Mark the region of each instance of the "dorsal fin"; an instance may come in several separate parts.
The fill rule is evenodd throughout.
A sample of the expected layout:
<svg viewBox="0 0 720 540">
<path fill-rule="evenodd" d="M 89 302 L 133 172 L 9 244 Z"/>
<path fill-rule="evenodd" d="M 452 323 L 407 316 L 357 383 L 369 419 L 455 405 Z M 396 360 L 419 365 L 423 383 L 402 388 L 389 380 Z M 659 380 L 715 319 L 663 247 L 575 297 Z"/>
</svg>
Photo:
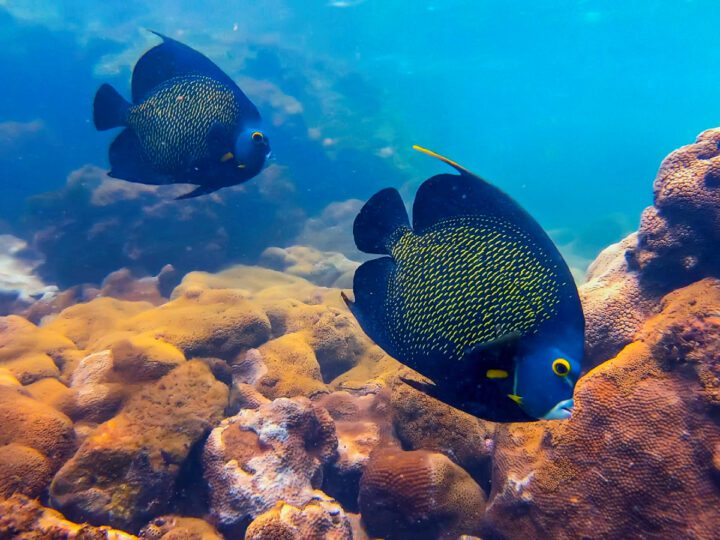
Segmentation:
<svg viewBox="0 0 720 540">
<path fill-rule="evenodd" d="M 233 80 L 206 56 L 186 45 L 154 31 L 149 30 L 154 34 L 160 37 L 164 42 L 148 51 L 139 59 L 134 68 L 132 78 L 132 95 L 133 103 L 140 103 L 157 86 L 174 77 L 193 75 L 203 75 L 221 82 L 233 89 L 237 96 L 245 116 L 255 114 L 259 120 L 259 112 Z"/>
<path fill-rule="evenodd" d="M 397 237 L 397 233 L 403 230 L 409 230 L 409 222 L 406 210 L 399 192 L 393 188 L 387 188 L 378 192 L 367 201 L 355 219 L 353 229 L 354 238 L 357 248 L 363 252 L 375 254 L 389 254 L 393 242 Z"/>
</svg>

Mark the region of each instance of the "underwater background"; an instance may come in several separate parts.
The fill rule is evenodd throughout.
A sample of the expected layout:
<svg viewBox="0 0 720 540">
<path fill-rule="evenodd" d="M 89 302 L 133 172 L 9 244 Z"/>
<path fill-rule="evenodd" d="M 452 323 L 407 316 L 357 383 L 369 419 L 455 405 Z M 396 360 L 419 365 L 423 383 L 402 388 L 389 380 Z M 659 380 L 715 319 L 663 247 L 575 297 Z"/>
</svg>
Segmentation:
<svg viewBox="0 0 720 540">
<path fill-rule="evenodd" d="M 0 0 L 0 472 L 0 538 L 446 538 L 719 538 L 720 522 L 720 135 L 720 5 L 710 0 L 563 0 L 548 2 L 317 0 L 119 2 Z M 447 156 L 506 191 L 544 227 L 563 254 L 579 288 L 586 320 L 584 373 L 575 390 L 576 409 L 569 420 L 496 425 L 460 412 L 402 383 L 409 370 L 372 343 L 347 309 L 339 293 L 351 289 L 354 270 L 368 258 L 353 242 L 353 221 L 366 200 L 383 187 L 396 187 L 408 206 L 422 181 L 446 168 L 411 149 L 416 143 Z M 259 176 L 188 202 L 175 200 L 187 187 L 138 185 L 108 177 L 108 147 L 117 132 L 98 132 L 93 124 L 93 97 L 103 82 L 129 97 L 132 69 L 140 56 L 161 41 L 148 30 L 158 31 L 205 54 L 237 83 L 260 110 L 273 155 Z"/>
</svg>

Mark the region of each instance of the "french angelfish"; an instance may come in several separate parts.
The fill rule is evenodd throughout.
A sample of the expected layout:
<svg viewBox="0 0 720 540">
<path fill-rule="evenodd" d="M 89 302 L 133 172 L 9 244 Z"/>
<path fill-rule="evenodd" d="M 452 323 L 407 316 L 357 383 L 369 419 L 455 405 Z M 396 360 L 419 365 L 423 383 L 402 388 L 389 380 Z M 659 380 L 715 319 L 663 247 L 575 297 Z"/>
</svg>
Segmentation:
<svg viewBox="0 0 720 540">
<path fill-rule="evenodd" d="M 135 65 L 132 76 L 132 104 L 127 102 L 111 85 L 103 84 L 97 91 L 94 102 L 94 124 L 99 131 L 126 126 L 109 148 L 110 176 L 133 182 L 156 185 L 183 183 L 198 185 L 196 189 L 178 198 L 192 198 L 247 181 L 261 171 L 270 153 L 269 141 L 260 127 L 261 119 L 258 110 L 231 78 L 205 56 L 180 42 L 154 32 L 164 42 L 146 52 Z"/>
<path fill-rule="evenodd" d="M 579 376 L 584 349 L 584 318 L 576 286 L 567 264 L 541 226 L 509 196 L 451 160 L 419 147 L 414 147 L 453 166 L 460 174 L 439 174 L 425 181 L 419 188 L 413 206 L 411 226 L 399 192 L 391 187 L 377 192 L 363 207 L 354 221 L 354 239 L 359 250 L 384 256 L 361 264 L 353 278 L 354 301 L 343 297 L 367 335 L 390 355 L 431 380 L 426 382 L 405 378 L 406 383 L 458 409 L 487 420 L 503 422 L 569 418 L 572 412 L 574 387 Z"/>
</svg>

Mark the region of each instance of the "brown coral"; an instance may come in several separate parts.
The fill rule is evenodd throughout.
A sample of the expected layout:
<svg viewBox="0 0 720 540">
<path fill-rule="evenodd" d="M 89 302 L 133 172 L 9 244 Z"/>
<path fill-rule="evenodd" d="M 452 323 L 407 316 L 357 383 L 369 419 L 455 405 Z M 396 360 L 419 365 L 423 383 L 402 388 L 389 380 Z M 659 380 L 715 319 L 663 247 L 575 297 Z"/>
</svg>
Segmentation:
<svg viewBox="0 0 720 540">
<path fill-rule="evenodd" d="M 718 381 L 717 360 L 720 356 L 720 325 L 716 315 L 720 306 L 720 281 L 705 280 L 666 296 L 661 313 L 648 321 L 639 334 L 639 340 L 626 347 L 617 357 L 596 368 L 577 383 L 575 412 L 568 421 L 503 426 L 499 429 L 494 457 L 493 488 L 487 513 L 488 535 L 567 539 L 580 538 L 714 538 L 720 524 L 717 513 L 720 495 L 711 460 L 720 440 L 720 430 L 716 422 Z"/>
<path fill-rule="evenodd" d="M 636 259 L 643 275 L 648 279 L 660 282 L 669 289 L 688 284 L 694 280 L 711 275 L 720 276 L 720 260 L 717 256 L 716 246 L 720 240 L 720 178 L 720 129 L 711 129 L 700 134 L 695 142 L 673 152 L 663 161 L 654 184 L 655 200 L 654 208 L 650 208 L 644 212 L 639 232 L 639 239 Z"/>
<path fill-rule="evenodd" d="M 23 395 L 21 391 L 6 387 L 0 387 L 0 445 L 14 443 L 33 448 L 39 451 L 49 459 L 55 471 L 75 449 L 75 437 L 72 423 L 68 417 L 47 405 Z"/>
<path fill-rule="evenodd" d="M 16 492 L 32 497 L 39 497 L 49 484 L 52 477 L 52 466 L 48 459 L 37 449 L 12 443 L 0 447 L 0 499 L 9 497 Z"/>
<path fill-rule="evenodd" d="M 361 480 L 359 502 L 362 517 L 370 535 L 389 539 L 400 538 L 432 539 L 441 538 L 455 538 L 461 534 L 473 534 L 478 531 L 485 506 L 485 497 L 482 490 L 465 471 L 442 454 L 422 450 L 404 451 L 397 449 L 385 449 L 374 452 Z"/>
<path fill-rule="evenodd" d="M 145 387 L 128 401 L 118 416 L 103 424 L 86 439 L 74 457 L 67 462 L 54 478 L 51 489 L 53 503 L 71 517 L 97 524 L 106 524 L 134 531 L 150 518 L 162 513 L 169 503 L 175 479 L 193 444 L 220 419 L 227 403 L 228 391 L 226 386 L 215 380 L 205 363 L 198 361 L 188 361 L 154 383 Z"/>
<path fill-rule="evenodd" d="M 404 448 L 416 450 L 425 449 L 441 453 L 449 457 L 470 473 L 482 487 L 489 486 L 490 462 L 493 450 L 493 440 L 496 424 L 479 419 L 457 410 L 414 389 L 402 382 L 397 382 L 392 389 L 392 406 L 393 424 Z"/>
<path fill-rule="evenodd" d="M 200 519 L 171 515 L 158 517 L 154 519 L 140 531 L 140 537 L 146 540 L 223 540 L 223 538 L 217 530 L 210 524 Z"/>
<path fill-rule="evenodd" d="M 41 506 L 38 502 L 21 495 L 15 495 L 6 500 L 0 499 L 0 537 L 4 540 L 67 540 L 71 539 L 84 540 L 137 540 L 137 537 L 118 530 L 114 530 L 107 527 L 93 527 L 85 524 L 81 525 L 65 520 L 61 514 L 53 510 Z"/>
<path fill-rule="evenodd" d="M 245 535 L 245 540 L 302 540 L 314 538 L 329 540 L 353 540 L 351 524 L 342 507 L 336 502 L 319 492 L 318 496 L 300 508 L 280 501 L 275 507 L 257 517 L 249 526 Z"/>
<path fill-rule="evenodd" d="M 629 260 L 633 258 L 637 243 L 637 234 L 633 233 L 621 241 L 603 250 L 589 268 L 586 277 L 587 281 L 579 289 L 586 321 L 586 368 L 592 367 L 616 354 L 626 345 L 632 342 L 645 321 L 658 309 L 661 296 L 661 291 L 644 283 L 638 271 L 632 269 Z"/>
<path fill-rule="evenodd" d="M 45 377 L 57 377 L 61 374 L 57 366 L 62 366 L 75 347 L 73 343 L 64 336 L 45 328 L 40 328 L 20 317 L 12 315 L 5 317 L 0 317 L 0 366 L 7 369 L 23 384 L 28 384 Z"/>
</svg>

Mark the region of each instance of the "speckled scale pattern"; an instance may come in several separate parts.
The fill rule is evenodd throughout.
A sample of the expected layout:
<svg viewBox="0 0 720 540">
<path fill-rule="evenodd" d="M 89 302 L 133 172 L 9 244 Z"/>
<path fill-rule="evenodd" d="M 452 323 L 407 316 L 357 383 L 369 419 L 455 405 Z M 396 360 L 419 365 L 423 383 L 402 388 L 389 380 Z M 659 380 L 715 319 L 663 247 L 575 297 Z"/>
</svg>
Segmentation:
<svg viewBox="0 0 720 540">
<path fill-rule="evenodd" d="M 408 230 L 393 246 L 392 253 L 397 265 L 390 280 L 385 308 L 388 318 L 389 335 L 394 348 L 405 357 L 414 357 L 421 353 L 438 352 L 451 359 L 460 359 L 467 347 L 489 342 L 511 332 L 518 332 L 523 335 L 534 333 L 538 326 L 557 314 L 559 291 L 563 283 L 561 271 L 550 255 L 536 246 L 531 237 L 511 223 L 489 216 L 461 216 L 442 220 L 418 236 Z"/>
<path fill-rule="evenodd" d="M 208 152 L 208 134 L 216 122 L 228 127 L 230 133 L 240 124 L 241 111 L 233 90 L 215 79 L 203 76 L 174 77 L 158 87 L 156 91 L 141 103 L 131 108 L 129 115 L 128 124 L 136 133 L 142 146 L 143 157 L 158 170 L 169 173 L 179 172 L 191 164 L 206 157 Z M 230 146 L 226 151 L 233 151 Z"/>
</svg>

